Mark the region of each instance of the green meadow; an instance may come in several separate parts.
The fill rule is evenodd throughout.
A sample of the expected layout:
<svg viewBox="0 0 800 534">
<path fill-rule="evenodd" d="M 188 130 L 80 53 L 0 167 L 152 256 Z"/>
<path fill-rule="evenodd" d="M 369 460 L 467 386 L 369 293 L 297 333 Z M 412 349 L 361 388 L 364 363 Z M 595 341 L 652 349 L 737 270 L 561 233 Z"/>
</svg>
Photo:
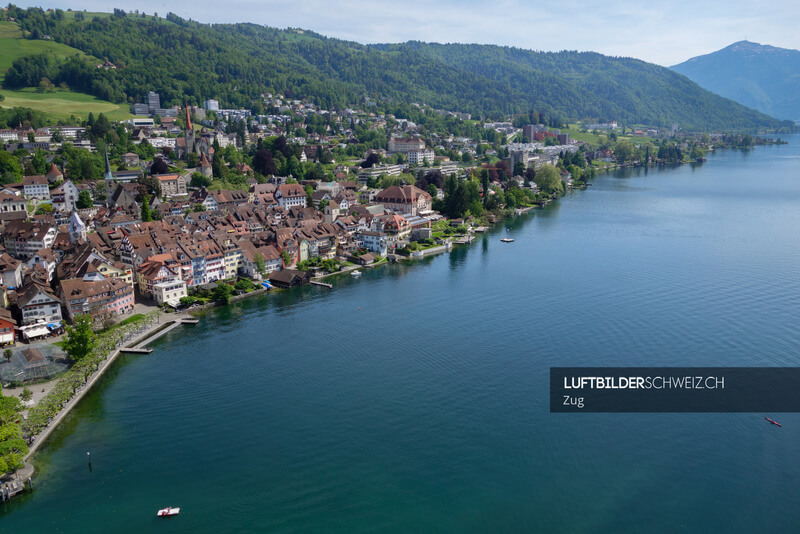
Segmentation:
<svg viewBox="0 0 800 534">
<path fill-rule="evenodd" d="M 131 117 L 127 105 L 118 105 L 86 94 L 60 90 L 50 93 L 39 93 L 33 87 L 19 90 L 0 89 L 0 93 L 6 98 L 0 103 L 0 107 L 26 107 L 47 113 L 55 120 L 67 120 L 73 115 L 85 120 L 90 112 L 95 114 L 104 113 L 112 120 L 123 120 Z M 96 58 L 89 56 L 74 48 L 49 40 L 33 40 L 25 39 L 17 24 L 4 21 L 0 23 L 0 80 L 16 58 L 25 56 L 45 53 L 60 58 L 64 58 L 77 54 L 86 60 L 99 63 Z"/>
</svg>

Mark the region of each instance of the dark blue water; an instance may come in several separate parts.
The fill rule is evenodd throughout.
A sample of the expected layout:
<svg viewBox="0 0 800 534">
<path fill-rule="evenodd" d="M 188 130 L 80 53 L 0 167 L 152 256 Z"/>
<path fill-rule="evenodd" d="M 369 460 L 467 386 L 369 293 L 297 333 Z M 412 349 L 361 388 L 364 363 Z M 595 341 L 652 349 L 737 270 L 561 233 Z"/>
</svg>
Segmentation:
<svg viewBox="0 0 800 534">
<path fill-rule="evenodd" d="M 511 221 L 469 247 L 417 263 L 365 271 L 361 279 L 338 278 L 333 291 L 309 287 L 248 301 L 210 313 L 197 327 L 185 327 L 156 343 L 152 355 L 126 357 L 84 401 L 36 461 L 41 471 L 34 494 L 7 506 L 0 520 L 1 532 L 721 532 L 793 532 L 800 529 L 800 415 L 780 415 L 782 430 L 767 425 L 760 414 L 549 414 L 548 378 L 551 365 L 799 365 L 800 153 L 796 136 L 791 145 L 716 153 L 703 166 L 629 171 L 599 178 L 589 190 L 572 193 L 548 209 Z M 166 505 L 181 506 L 181 516 L 157 521 L 154 511 Z M 516 238 L 512 245 L 499 242 L 503 234 Z M 86 465 L 86 451 L 92 451 L 92 472 Z"/>
</svg>

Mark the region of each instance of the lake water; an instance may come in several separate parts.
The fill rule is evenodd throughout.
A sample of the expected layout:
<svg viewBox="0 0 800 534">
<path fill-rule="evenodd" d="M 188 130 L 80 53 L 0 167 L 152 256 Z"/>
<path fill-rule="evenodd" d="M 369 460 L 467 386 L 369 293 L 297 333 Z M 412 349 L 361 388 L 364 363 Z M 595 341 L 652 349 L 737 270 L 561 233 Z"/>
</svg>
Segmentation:
<svg viewBox="0 0 800 534">
<path fill-rule="evenodd" d="M 395 265 L 333 280 L 334 290 L 310 287 L 249 300 L 209 313 L 199 325 L 183 327 L 155 343 L 152 355 L 124 357 L 72 414 L 37 459 L 36 492 L 5 506 L 0 517 L 1 532 L 558 532 L 794 532 L 800 529 L 800 415 L 778 415 L 782 430 L 765 423 L 762 414 L 550 414 L 547 400 L 550 365 L 712 366 L 800 365 L 800 269 L 800 138 L 792 136 L 790 145 L 715 153 L 701 166 L 627 171 L 598 178 L 589 189 L 572 193 L 552 206 L 504 224 L 467 247 L 410 265 Z M 170 505 L 183 508 L 178 518 L 157 520 L 155 510 Z"/>
</svg>

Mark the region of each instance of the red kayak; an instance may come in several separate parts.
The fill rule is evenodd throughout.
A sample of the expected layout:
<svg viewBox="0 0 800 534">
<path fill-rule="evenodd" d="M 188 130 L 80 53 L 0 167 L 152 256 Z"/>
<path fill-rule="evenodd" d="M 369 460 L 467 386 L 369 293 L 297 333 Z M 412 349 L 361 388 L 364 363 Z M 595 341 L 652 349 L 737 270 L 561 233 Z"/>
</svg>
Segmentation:
<svg viewBox="0 0 800 534">
<path fill-rule="evenodd" d="M 778 427 L 782 427 L 783 426 L 776 421 L 768 417 L 765 417 L 766 420 L 772 424 L 778 426 Z"/>
</svg>

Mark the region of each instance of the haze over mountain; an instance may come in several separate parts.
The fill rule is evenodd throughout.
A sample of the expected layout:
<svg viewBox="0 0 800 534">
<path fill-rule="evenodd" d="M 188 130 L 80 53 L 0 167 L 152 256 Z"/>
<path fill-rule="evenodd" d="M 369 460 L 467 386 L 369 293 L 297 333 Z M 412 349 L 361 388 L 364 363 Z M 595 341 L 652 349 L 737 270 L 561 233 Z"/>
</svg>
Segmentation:
<svg viewBox="0 0 800 534">
<path fill-rule="evenodd" d="M 746 41 L 739 41 L 713 53 L 692 58 L 670 68 L 686 76 L 708 90 L 775 117 L 797 121 L 800 120 L 800 51 L 782 48 Z"/>
</svg>

